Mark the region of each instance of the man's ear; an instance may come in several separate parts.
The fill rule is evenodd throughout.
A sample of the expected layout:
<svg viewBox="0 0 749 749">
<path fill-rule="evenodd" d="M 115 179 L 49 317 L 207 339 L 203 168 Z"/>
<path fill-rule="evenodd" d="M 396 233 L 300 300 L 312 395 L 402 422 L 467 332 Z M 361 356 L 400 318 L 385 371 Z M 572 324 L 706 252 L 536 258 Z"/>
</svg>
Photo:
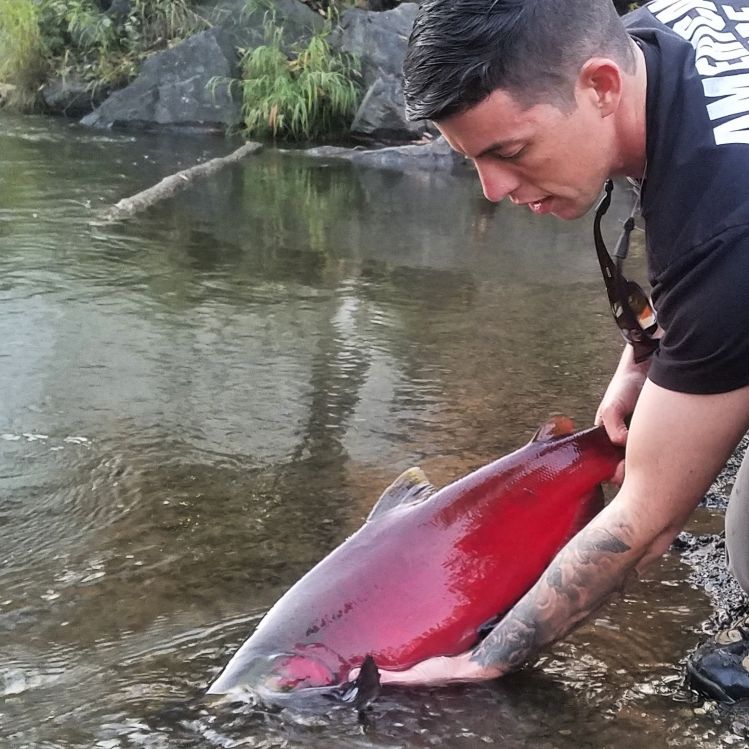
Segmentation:
<svg viewBox="0 0 749 749">
<path fill-rule="evenodd" d="M 621 98 L 623 82 L 621 69 L 618 64 L 609 58 L 594 57 L 588 59 L 583 65 L 580 70 L 577 83 L 579 94 L 585 97 L 589 97 L 600 112 L 603 118 L 614 113 L 618 107 Z"/>
</svg>

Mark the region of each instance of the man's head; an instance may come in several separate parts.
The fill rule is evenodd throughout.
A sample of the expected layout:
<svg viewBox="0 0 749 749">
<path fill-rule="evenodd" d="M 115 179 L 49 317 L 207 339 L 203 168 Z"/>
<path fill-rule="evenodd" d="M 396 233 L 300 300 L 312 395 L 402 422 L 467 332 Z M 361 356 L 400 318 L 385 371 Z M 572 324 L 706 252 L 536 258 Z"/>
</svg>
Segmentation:
<svg viewBox="0 0 749 749">
<path fill-rule="evenodd" d="M 404 66 L 406 106 L 409 118 L 439 120 L 475 105 L 497 89 L 503 89 L 525 107 L 540 103 L 556 104 L 561 110 L 574 105 L 574 85 L 582 65 L 591 57 L 609 57 L 631 72 L 635 62 L 629 38 L 611 0 L 424 0 L 415 21 Z"/>
<path fill-rule="evenodd" d="M 404 66 L 407 111 L 410 119 L 432 119 L 453 147 L 475 161 L 487 198 L 497 201 L 508 195 L 515 203 L 526 203 L 539 213 L 550 212 L 568 219 L 581 215 L 591 206 L 611 168 L 628 167 L 619 149 L 633 134 L 622 131 L 620 109 L 623 95 L 634 90 L 631 84 L 638 70 L 638 55 L 610 0 L 425 0 L 416 18 Z M 625 130 L 643 119 L 629 101 L 624 110 Z M 644 106 L 644 78 L 640 97 Z"/>
</svg>

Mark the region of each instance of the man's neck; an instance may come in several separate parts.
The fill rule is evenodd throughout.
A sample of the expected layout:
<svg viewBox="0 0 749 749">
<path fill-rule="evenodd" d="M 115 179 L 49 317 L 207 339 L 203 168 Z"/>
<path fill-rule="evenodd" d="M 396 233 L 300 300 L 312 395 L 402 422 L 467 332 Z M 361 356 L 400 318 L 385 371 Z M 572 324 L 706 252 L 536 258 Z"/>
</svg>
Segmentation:
<svg viewBox="0 0 749 749">
<path fill-rule="evenodd" d="M 616 173 L 636 179 L 642 179 L 645 172 L 647 161 L 646 115 L 647 85 L 647 71 L 644 54 L 638 45 L 632 41 L 636 62 L 636 68 L 633 74 L 625 76 L 623 84 L 624 88 L 622 109 L 620 115 L 619 127 L 621 148 L 620 153 L 620 162 L 617 166 Z"/>
</svg>

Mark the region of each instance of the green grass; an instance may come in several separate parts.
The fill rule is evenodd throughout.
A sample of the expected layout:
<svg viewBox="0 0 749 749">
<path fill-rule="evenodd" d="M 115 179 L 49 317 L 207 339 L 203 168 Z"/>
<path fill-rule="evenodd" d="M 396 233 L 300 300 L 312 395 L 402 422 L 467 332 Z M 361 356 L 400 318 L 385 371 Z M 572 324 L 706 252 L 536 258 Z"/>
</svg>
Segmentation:
<svg viewBox="0 0 749 749">
<path fill-rule="evenodd" d="M 16 88 L 12 98 L 16 105 L 20 105 L 41 81 L 46 67 L 44 42 L 40 31 L 38 9 L 33 0 L 0 0 L 0 81 Z"/>
<path fill-rule="evenodd" d="M 207 27 L 207 23 L 197 14 L 189 0 L 134 0 L 129 15 L 117 23 L 107 14 L 100 11 L 94 0 L 0 0 L 0 82 L 11 83 L 23 92 L 26 100 L 33 100 L 40 83 L 48 76 L 76 74 L 93 87 L 117 87 L 125 84 L 135 75 L 139 62 L 148 55 Z"/>
<path fill-rule="evenodd" d="M 330 29 L 330 21 L 324 30 L 312 36 L 307 43 L 295 45 L 288 56 L 284 49 L 282 28 L 276 24 L 273 14 L 267 14 L 265 24 L 265 44 L 246 52 L 240 62 L 242 77 L 240 83 L 243 120 L 249 136 L 302 140 L 331 135 L 346 128 L 350 122 L 359 101 L 358 71 L 353 59 L 332 49 L 327 40 Z"/>
</svg>

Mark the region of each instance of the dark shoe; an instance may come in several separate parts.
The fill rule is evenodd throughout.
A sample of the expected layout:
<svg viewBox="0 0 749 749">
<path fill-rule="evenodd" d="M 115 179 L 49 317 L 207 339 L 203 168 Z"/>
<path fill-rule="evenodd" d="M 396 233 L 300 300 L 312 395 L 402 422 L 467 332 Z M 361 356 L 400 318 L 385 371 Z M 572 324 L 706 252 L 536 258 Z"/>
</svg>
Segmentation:
<svg viewBox="0 0 749 749">
<path fill-rule="evenodd" d="M 711 640 L 701 645 L 687 661 L 686 667 L 689 685 L 697 691 L 711 698 L 726 702 L 733 702 L 749 697 L 749 616 L 730 628 L 719 633 Z"/>
</svg>

